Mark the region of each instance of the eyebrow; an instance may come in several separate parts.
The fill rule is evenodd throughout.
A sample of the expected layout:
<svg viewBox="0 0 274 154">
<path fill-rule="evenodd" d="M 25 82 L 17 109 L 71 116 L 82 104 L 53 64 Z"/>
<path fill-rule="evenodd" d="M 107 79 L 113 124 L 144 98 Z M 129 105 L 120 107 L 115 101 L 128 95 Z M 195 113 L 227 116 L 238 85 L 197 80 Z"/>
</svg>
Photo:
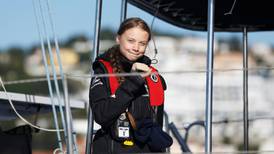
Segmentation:
<svg viewBox="0 0 274 154">
<path fill-rule="evenodd" d="M 135 40 L 136 42 L 136 39 L 134 37 L 128 36 L 125 38 Z M 148 43 L 150 41 L 143 40 L 138 42 L 144 43 Z"/>
</svg>

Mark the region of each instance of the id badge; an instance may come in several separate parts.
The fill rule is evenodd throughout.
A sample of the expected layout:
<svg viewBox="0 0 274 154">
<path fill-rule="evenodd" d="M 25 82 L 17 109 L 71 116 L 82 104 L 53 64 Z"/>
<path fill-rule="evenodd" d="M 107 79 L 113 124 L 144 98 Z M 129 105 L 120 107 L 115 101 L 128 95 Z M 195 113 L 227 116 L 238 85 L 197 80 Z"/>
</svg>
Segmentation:
<svg viewBox="0 0 274 154">
<path fill-rule="evenodd" d="M 124 138 L 128 138 L 129 136 L 129 127 L 118 127 L 118 137 Z"/>
</svg>

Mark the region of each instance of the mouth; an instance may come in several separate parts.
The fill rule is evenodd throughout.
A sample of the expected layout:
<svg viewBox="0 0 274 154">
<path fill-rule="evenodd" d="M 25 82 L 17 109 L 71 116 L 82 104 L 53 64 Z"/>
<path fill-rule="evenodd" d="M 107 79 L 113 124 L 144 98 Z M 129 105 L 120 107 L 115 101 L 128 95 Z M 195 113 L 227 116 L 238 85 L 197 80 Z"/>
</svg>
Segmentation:
<svg viewBox="0 0 274 154">
<path fill-rule="evenodd" d="M 133 56 L 136 57 L 137 57 L 141 54 L 137 54 L 129 51 L 128 53 Z"/>
</svg>

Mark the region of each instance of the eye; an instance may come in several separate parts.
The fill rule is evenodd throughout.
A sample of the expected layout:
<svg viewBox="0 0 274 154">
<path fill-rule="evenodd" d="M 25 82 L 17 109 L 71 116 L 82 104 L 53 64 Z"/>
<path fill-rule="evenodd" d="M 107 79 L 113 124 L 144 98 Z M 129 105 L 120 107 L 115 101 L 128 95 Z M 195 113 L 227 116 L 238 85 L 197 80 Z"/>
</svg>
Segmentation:
<svg viewBox="0 0 274 154">
<path fill-rule="evenodd" d="M 128 42 L 133 43 L 134 43 L 134 40 L 132 39 L 128 39 Z"/>
<path fill-rule="evenodd" d="M 145 42 L 140 42 L 139 44 L 142 46 L 146 46 L 148 44 Z"/>
</svg>

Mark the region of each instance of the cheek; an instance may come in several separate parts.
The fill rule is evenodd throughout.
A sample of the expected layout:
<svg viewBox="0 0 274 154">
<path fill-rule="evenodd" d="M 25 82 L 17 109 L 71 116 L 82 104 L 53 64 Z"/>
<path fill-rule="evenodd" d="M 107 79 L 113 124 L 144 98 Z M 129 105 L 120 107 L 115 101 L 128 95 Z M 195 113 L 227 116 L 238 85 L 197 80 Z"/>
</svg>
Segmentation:
<svg viewBox="0 0 274 154">
<path fill-rule="evenodd" d="M 140 53 L 144 54 L 146 50 L 146 47 L 141 47 L 140 49 Z"/>
<path fill-rule="evenodd" d="M 128 50 L 132 49 L 132 46 L 129 44 L 125 44 L 124 47 L 124 49 Z"/>
<path fill-rule="evenodd" d="M 120 46 L 124 49 L 126 49 L 126 50 L 131 48 L 131 45 L 130 44 L 125 42 L 121 42 Z"/>
</svg>

